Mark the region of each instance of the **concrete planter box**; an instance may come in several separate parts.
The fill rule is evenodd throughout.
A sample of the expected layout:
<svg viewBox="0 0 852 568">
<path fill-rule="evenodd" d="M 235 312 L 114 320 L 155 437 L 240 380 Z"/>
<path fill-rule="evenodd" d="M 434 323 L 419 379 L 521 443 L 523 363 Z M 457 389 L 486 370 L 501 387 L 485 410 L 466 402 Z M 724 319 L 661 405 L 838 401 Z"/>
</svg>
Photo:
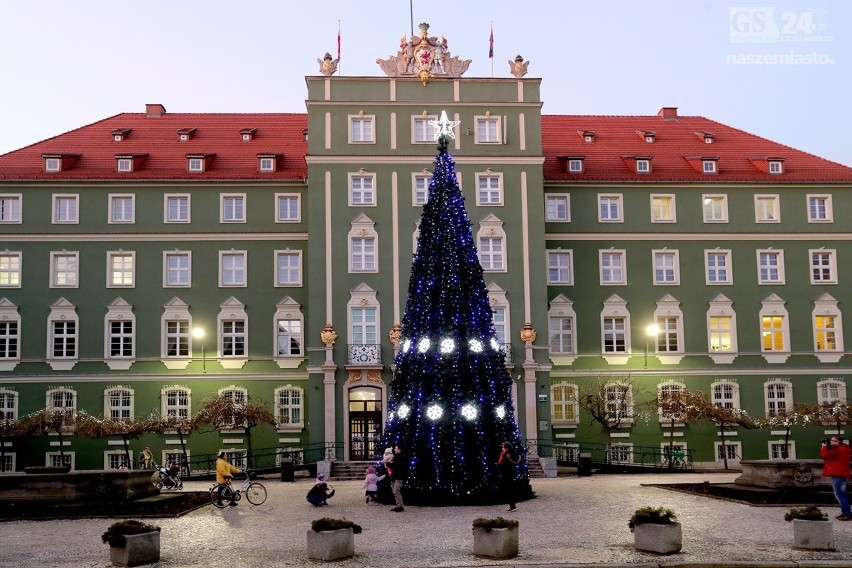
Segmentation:
<svg viewBox="0 0 852 568">
<path fill-rule="evenodd" d="M 634 544 L 636 549 L 661 554 L 670 554 L 681 551 L 682 546 L 682 528 L 680 523 L 673 523 L 664 525 L 658 524 L 644 523 L 635 525 L 634 532 L 635 539 Z"/>
<path fill-rule="evenodd" d="M 835 550 L 832 521 L 827 520 L 823 521 L 813 520 L 793 519 L 794 548 L 803 549 L 830 550 Z"/>
<path fill-rule="evenodd" d="M 125 536 L 126 544 L 120 547 L 114 546 L 110 546 L 110 559 L 113 565 L 118 566 L 136 566 L 157 563 L 160 559 L 160 531 Z"/>
<path fill-rule="evenodd" d="M 312 529 L 307 529 L 307 546 L 308 558 L 318 560 L 329 561 L 352 557 L 354 554 L 354 534 L 351 528 L 328 531 L 315 531 Z"/>
<path fill-rule="evenodd" d="M 518 555 L 519 545 L 518 527 L 510 528 L 495 528 L 488 530 L 478 527 L 473 527 L 473 532 L 474 542 L 473 551 L 474 555 L 500 559 L 510 558 Z"/>
</svg>

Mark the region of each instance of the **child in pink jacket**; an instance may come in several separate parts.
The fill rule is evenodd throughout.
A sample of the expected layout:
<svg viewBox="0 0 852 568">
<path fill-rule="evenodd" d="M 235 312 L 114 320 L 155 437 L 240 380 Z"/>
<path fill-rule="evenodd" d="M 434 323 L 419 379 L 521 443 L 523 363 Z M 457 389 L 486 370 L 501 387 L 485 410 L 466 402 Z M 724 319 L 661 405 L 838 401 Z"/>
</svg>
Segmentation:
<svg viewBox="0 0 852 568">
<path fill-rule="evenodd" d="M 363 486 L 365 490 L 366 502 L 364 503 L 369 504 L 371 501 L 376 504 L 379 504 L 378 495 L 378 482 L 382 480 L 386 477 L 385 475 L 379 476 L 376 475 L 374 466 L 369 466 L 366 471 L 366 474 Z"/>
</svg>

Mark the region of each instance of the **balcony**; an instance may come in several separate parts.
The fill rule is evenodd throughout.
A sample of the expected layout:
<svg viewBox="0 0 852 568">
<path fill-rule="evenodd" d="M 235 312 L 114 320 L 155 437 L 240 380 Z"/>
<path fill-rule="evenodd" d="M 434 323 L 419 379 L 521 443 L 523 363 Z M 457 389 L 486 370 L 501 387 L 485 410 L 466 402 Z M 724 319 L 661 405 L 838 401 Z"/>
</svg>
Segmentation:
<svg viewBox="0 0 852 568">
<path fill-rule="evenodd" d="M 348 344 L 348 365 L 381 365 L 381 346 L 377 344 Z"/>
</svg>

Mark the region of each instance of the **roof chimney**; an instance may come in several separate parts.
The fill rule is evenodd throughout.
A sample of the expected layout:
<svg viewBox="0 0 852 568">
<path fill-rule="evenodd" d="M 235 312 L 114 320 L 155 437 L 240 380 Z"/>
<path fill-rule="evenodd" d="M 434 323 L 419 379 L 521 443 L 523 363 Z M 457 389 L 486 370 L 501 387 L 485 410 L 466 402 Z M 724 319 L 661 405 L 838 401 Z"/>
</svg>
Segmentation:
<svg viewBox="0 0 852 568">
<path fill-rule="evenodd" d="M 166 112 L 165 107 L 161 104 L 146 104 L 146 117 L 152 117 L 157 118 L 163 116 Z"/>
<path fill-rule="evenodd" d="M 677 120 L 678 116 L 677 111 L 677 107 L 662 107 L 658 114 L 662 118 L 665 120 Z"/>
</svg>

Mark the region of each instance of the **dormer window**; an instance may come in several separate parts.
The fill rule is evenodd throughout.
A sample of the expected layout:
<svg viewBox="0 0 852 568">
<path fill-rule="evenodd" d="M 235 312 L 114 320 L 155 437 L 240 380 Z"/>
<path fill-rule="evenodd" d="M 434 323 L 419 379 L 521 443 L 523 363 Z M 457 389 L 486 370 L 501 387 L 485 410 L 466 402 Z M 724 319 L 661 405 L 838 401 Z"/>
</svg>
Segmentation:
<svg viewBox="0 0 852 568">
<path fill-rule="evenodd" d="M 44 172 L 58 172 L 68 170 L 72 165 L 80 156 L 79 154 L 41 154 L 44 161 Z"/>
<path fill-rule="evenodd" d="M 118 142 L 122 141 L 130 134 L 130 129 L 115 129 L 111 131 L 111 135 L 113 139 L 113 141 Z"/>
<path fill-rule="evenodd" d="M 148 154 L 121 154 L 115 156 L 116 162 L 116 171 L 126 173 L 136 171 L 141 165 L 143 161 L 147 158 Z"/>
<path fill-rule="evenodd" d="M 710 144 L 714 142 L 714 136 L 712 135 L 705 135 L 704 137 L 704 141 L 706 144 Z"/>
<path fill-rule="evenodd" d="M 61 171 L 61 162 L 59 158 L 45 158 L 44 167 L 46 172 L 57 172 Z"/>
<path fill-rule="evenodd" d="M 242 129 L 240 132 L 242 142 L 247 142 L 252 140 L 257 129 L 251 129 Z"/>
<path fill-rule="evenodd" d="M 192 172 L 202 172 L 204 169 L 204 162 L 202 158 L 188 158 L 188 170 Z"/>
<path fill-rule="evenodd" d="M 704 143 L 709 144 L 713 143 L 715 139 L 715 134 L 708 132 L 697 131 L 693 133 L 700 138 L 703 139 Z"/>
<path fill-rule="evenodd" d="M 635 164 L 636 169 L 636 173 L 650 173 L 650 159 L 636 159 Z"/>
<path fill-rule="evenodd" d="M 178 130 L 179 141 L 184 142 L 189 141 L 192 137 L 195 131 L 195 128 L 186 128 Z"/>
<path fill-rule="evenodd" d="M 279 158 L 280 160 L 280 155 L 276 154 L 258 154 L 258 168 L 260 172 L 272 172 L 277 171 L 278 163 Z"/>
<path fill-rule="evenodd" d="M 583 158 L 568 158 L 568 173 L 583 173 Z"/>
<path fill-rule="evenodd" d="M 122 172 L 131 172 L 133 169 L 133 164 L 132 159 L 128 158 L 117 158 L 117 171 Z"/>
<path fill-rule="evenodd" d="M 186 156 L 187 160 L 187 168 L 189 172 L 196 173 L 204 172 L 208 170 L 212 161 L 216 154 L 189 154 Z"/>
<path fill-rule="evenodd" d="M 783 174 L 783 162 L 779 160 L 770 160 L 768 163 L 768 170 L 770 174 Z"/>
<path fill-rule="evenodd" d="M 702 160 L 702 169 L 703 173 L 708 174 L 713 174 L 717 173 L 717 165 L 716 160 Z"/>
<path fill-rule="evenodd" d="M 594 140 L 595 134 L 593 131 L 581 130 L 576 131 L 583 139 L 585 143 L 592 143 Z"/>
<path fill-rule="evenodd" d="M 655 140 L 655 136 L 656 136 L 655 132 L 649 131 L 643 131 L 637 130 L 636 132 L 639 136 L 643 138 L 646 143 L 653 143 Z"/>
</svg>

